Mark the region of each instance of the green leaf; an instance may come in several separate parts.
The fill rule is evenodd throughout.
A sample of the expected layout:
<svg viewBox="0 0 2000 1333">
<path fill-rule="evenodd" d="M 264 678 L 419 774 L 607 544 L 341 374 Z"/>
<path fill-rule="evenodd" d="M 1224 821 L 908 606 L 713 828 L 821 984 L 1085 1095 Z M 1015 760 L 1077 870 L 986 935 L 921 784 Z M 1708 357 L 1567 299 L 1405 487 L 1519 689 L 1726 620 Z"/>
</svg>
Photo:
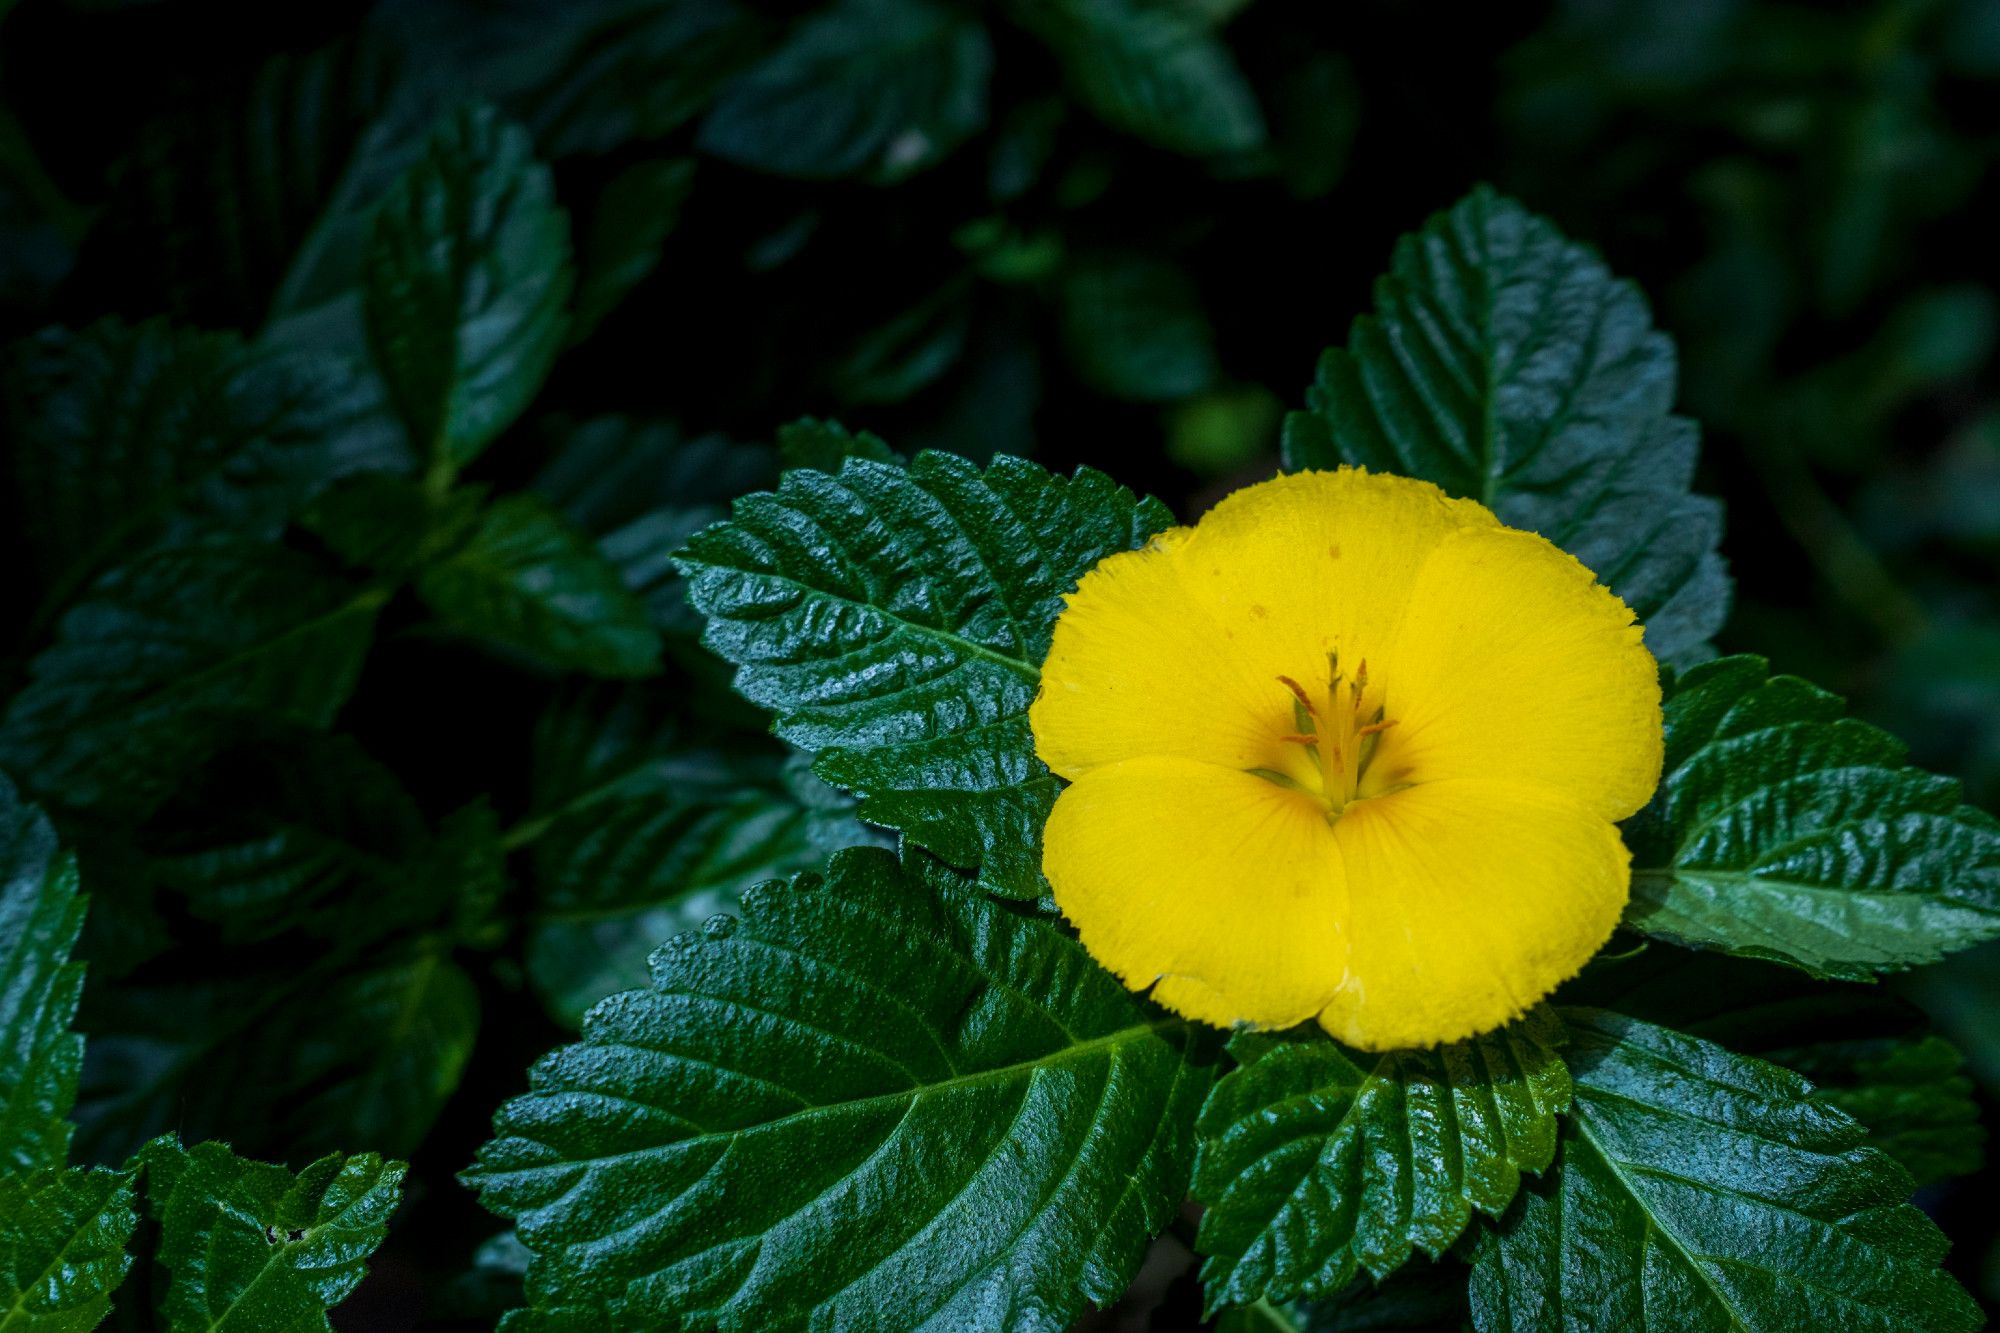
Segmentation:
<svg viewBox="0 0 2000 1333">
<path fill-rule="evenodd" d="M 655 955 L 653 989 L 612 997 L 590 1013 L 581 1043 L 550 1054 L 531 1073 L 533 1091 L 506 1104 L 468 1180 L 535 1253 L 527 1288 L 537 1306 L 596 1305 L 607 1326 L 750 1330 L 820 1323 L 859 1328 L 1018 1326 L 1054 1330 L 1124 1292 L 1153 1233 L 1170 1219 L 1185 1193 L 1194 1117 L 1212 1076 L 1199 1033 L 1134 997 L 1046 919 L 1010 910 L 934 864 L 901 868 L 889 852 L 862 848 L 836 854 L 827 873 L 749 890 L 742 920 L 678 938 Z"/>
<path fill-rule="evenodd" d="M 674 228 L 693 181 L 695 162 L 690 157 L 641 162 L 620 173 L 605 187 L 589 217 L 580 252 L 581 277 L 569 337 L 572 343 L 582 342 L 623 299 L 659 265 L 663 243 Z"/>
<path fill-rule="evenodd" d="M 352 478 L 330 490 L 300 515 L 300 524 L 313 533 L 348 566 L 400 581 L 468 539 L 480 516 L 482 496 L 478 488 L 460 487 L 439 494 L 435 489 L 409 477 L 373 474 Z"/>
<path fill-rule="evenodd" d="M 964 357 L 973 319 L 974 285 L 970 275 L 961 274 L 939 285 L 883 323 L 862 332 L 844 350 L 828 373 L 831 388 L 846 404 L 884 404 L 902 402 L 932 384 Z"/>
<path fill-rule="evenodd" d="M 1941 1036 L 1927 1035 L 1912 1042 L 1878 1039 L 1829 1043 L 1777 1059 L 1818 1084 L 1816 1096 L 1867 1126 L 1869 1145 L 1889 1155 L 1909 1171 L 1918 1186 L 1979 1171 L 1983 1163 L 1985 1134 L 1961 1053 Z"/>
<path fill-rule="evenodd" d="M 1211 30 L 1205 16 L 1167 0 L 1015 0 L 1015 17 L 1047 41 L 1061 60 L 1073 91 L 1107 124 L 1168 150 L 1200 158 L 1256 149 L 1265 139 L 1264 118 L 1250 85 L 1225 44 Z"/>
<path fill-rule="evenodd" d="M 1197 290 L 1182 270 L 1163 259 L 1131 252 L 1105 252 L 1082 257 L 1065 272 L 1061 294 L 1064 337 L 1078 374 L 1093 387 L 1110 395 L 1144 402 L 1169 401 L 1187 397 L 1209 388 L 1221 374 L 1211 329 Z"/>
<path fill-rule="evenodd" d="M 337 1019 L 319 1024 L 318 1040 L 305 1040 L 295 1028 L 290 1059 L 261 1066 L 291 1091 L 280 1100 L 281 1123 L 272 1140 L 302 1154 L 344 1139 L 398 1154 L 414 1152 L 461 1081 L 479 1033 L 480 999 L 472 978 L 439 946 L 405 949 L 341 977 L 314 995 L 312 1002 Z"/>
<path fill-rule="evenodd" d="M 1841 700 L 1791 676 L 1771 677 L 1762 658 L 1733 657 L 1694 668 L 1676 682 L 1665 705 L 1667 740 L 1665 775 L 1651 804 L 1624 826 L 1634 865 L 1628 926 L 1675 942 L 1791 964 L 1817 976 L 1859 979 L 1936 960 L 1946 953 L 2000 935 L 2000 822 L 1960 804 L 1958 783 L 1905 766 L 1903 746 L 1884 732 L 1841 716 Z"/>
<path fill-rule="evenodd" d="M 849 457 L 890 464 L 901 463 L 897 454 L 881 439 L 868 431 L 852 432 L 838 422 L 804 418 L 778 429 L 777 444 L 784 469 L 808 469 L 837 474 Z"/>
<path fill-rule="evenodd" d="M 484 107 L 468 107 L 446 117 L 434 133 L 422 159 L 400 180 L 382 206 L 365 263 L 365 309 L 369 347 L 412 444 L 447 472 L 472 461 L 533 399 L 565 339 L 567 302 L 573 284 L 567 216 L 556 202 L 548 169 L 534 160 L 527 134 Z"/>
<path fill-rule="evenodd" d="M 533 495 L 515 494 L 492 504 L 464 546 L 419 573 L 416 590 L 450 628 L 517 651 L 558 670 L 578 670 L 605 677 L 637 677 L 656 673 L 660 667 L 660 637 L 618 570 L 556 512 Z"/>
<path fill-rule="evenodd" d="M 811 180 L 859 176 L 887 185 L 934 165 L 985 124 L 993 52 L 984 26 L 951 6 L 931 0 L 837 0 L 828 8 L 800 22 L 777 50 L 728 85 L 702 124 L 698 142 L 701 149 L 740 166 Z"/>
<path fill-rule="evenodd" d="M 1484 1333 L 1555 1329 L 1671 1330 L 1675 1333 L 1755 1333 L 1811 1327 L 1944 1333 L 1977 1328 L 1982 1319 L 1970 1298 L 1938 1266 L 1948 1242 L 1930 1221 L 1906 1202 L 1912 1181 L 1892 1159 L 1864 1145 L 1861 1125 L 1811 1096 L 1811 1085 L 1795 1074 L 1687 1036 L 1599 1010 L 1565 1009 L 1576 1105 L 1565 1126 L 1558 1171 L 1523 1192 L 1518 1209 L 1480 1245 L 1471 1290 L 1475 1325 Z"/>
<path fill-rule="evenodd" d="M 178 330 L 156 321 L 133 326 L 105 320 L 80 331 L 50 329 L 19 344 L 9 359 L 4 393 L 12 436 L 13 494 L 10 507 L 34 559 L 49 606 L 59 609 L 88 578 L 158 540 L 185 541 L 199 534 L 228 530 L 269 538 L 315 492 L 342 474 L 401 461 L 366 439 L 324 431 L 325 386 L 296 363 L 249 354 L 235 336 Z"/>
<path fill-rule="evenodd" d="M 1789 968 L 1716 954 L 1654 949 L 1609 965 L 1599 965 L 1562 991 L 1562 998 L 1661 1024 L 1801 1073 L 1816 1085 L 1815 1098 L 1846 1111 L 1869 1129 L 1868 1143 L 1897 1159 L 1921 1185 L 1980 1169 L 1985 1135 L 1960 1054 L 1945 1039 L 1931 1034 L 1925 1013 L 1881 987 L 1804 982 Z"/>
<path fill-rule="evenodd" d="M 671 558 L 693 533 L 727 515 L 726 501 L 772 483 L 779 473 L 770 447 L 736 443 L 716 434 L 686 439 L 670 424 L 613 416 L 554 427 L 551 460 L 530 486 L 598 544 L 598 551 L 618 570 L 627 587 L 645 603 L 648 619 L 665 634 L 691 637 L 699 632 L 699 621 L 686 602 L 684 583 Z M 711 655 L 699 653 L 702 666 L 715 664 Z"/>
<path fill-rule="evenodd" d="M 409 882 L 408 865 L 421 855 L 431 836 L 420 810 L 396 776 L 349 737 L 280 729 L 227 752 L 195 775 L 156 820 L 168 833 L 148 848 L 158 883 L 184 900 L 190 915 L 217 925 L 230 942 L 260 941 L 296 927 L 326 938 L 350 937 L 356 925 L 379 932 L 418 916 L 438 899 Z"/>
<path fill-rule="evenodd" d="M 1057 783 L 1035 755 L 1027 715 L 1063 596 L 1104 556 L 1141 545 L 1172 522 L 1167 511 L 1085 468 L 1067 480 L 1019 459 L 1000 457 L 985 471 L 949 454 L 924 453 L 907 468 L 850 458 L 838 475 L 794 470 L 775 492 L 738 500 L 732 520 L 697 534 L 677 561 L 691 578 L 690 599 L 709 620 L 703 642 L 738 667 L 737 689 L 776 715 L 779 736 L 818 755 L 814 772 L 861 797 L 860 815 L 961 867 L 981 866 L 984 883 L 1014 896 L 1039 897 L 1041 832 Z"/>
<path fill-rule="evenodd" d="M 662 138 L 707 107 L 720 86 L 760 52 L 766 37 L 766 20 L 734 0 L 683 0 L 635 5 L 625 0 L 564 6 L 560 11 L 521 10 L 531 25 L 517 45 L 531 47 L 568 37 L 560 69 L 521 96 L 524 118 L 549 157 L 606 152 L 632 142 Z M 491 23 L 491 10 L 479 9 L 471 26 Z M 575 19 L 574 32 L 559 35 L 558 24 Z"/>
<path fill-rule="evenodd" d="M 205 1142 L 187 1150 L 171 1138 L 150 1143 L 140 1156 L 147 1173 L 148 1210 L 160 1225 L 158 1260 L 169 1276 L 158 1307 L 167 1333 L 204 1333 L 224 1323 L 278 1333 L 302 1333 L 332 1329 L 325 1312 L 346 1298 L 364 1277 L 366 1259 L 386 1235 L 388 1218 L 398 1203 L 405 1166 L 371 1154 L 326 1156 L 294 1175 L 285 1168 L 238 1158 L 225 1145 Z"/>
<path fill-rule="evenodd" d="M 1355 320 L 1347 346 L 1325 353 L 1303 411 L 1287 420 L 1284 457 L 1291 470 L 1356 464 L 1433 481 L 1452 494 L 1479 500 L 1511 526 L 1537 531 L 1576 556 L 1625 600 L 1646 626 L 1646 644 L 1662 661 L 1680 666 L 1713 655 L 1707 643 L 1726 618 L 1731 587 L 1716 548 L 1723 521 L 1716 501 L 1688 493 L 1699 445 L 1696 425 L 1672 414 L 1677 371 L 1672 341 L 1652 327 L 1646 300 L 1633 284 L 1614 278 L 1601 259 L 1516 203 L 1482 188 L 1398 244 L 1389 274 L 1376 284 L 1376 314 Z"/>
<path fill-rule="evenodd" d="M 353 688 L 385 588 L 356 586 L 295 551 L 265 544 L 222 540 L 195 546 L 155 550 L 105 576 L 62 618 L 55 643 L 32 661 L 30 682 L 12 701 L 0 726 L 0 761 L 54 805 L 111 809 L 147 808 L 175 789 L 187 773 L 238 728 L 275 718 L 324 727 Z"/>
<path fill-rule="evenodd" d="M 110 1311 L 112 1295 L 132 1262 L 125 1249 L 137 1222 L 130 1176 L 105 1169 L 54 1168 L 19 1174 L 0 1173 L 0 1333 L 86 1333 L 100 1324 Z"/>
<path fill-rule="evenodd" d="M 816 867 L 832 849 L 870 840 L 847 804 L 805 772 L 788 786 L 762 755 L 731 756 L 684 740 L 651 691 L 626 690 L 610 697 L 595 689 L 552 705 L 536 732 L 534 811 L 511 840 L 531 843 L 536 900 L 527 950 L 528 973 L 554 1018 L 575 1028 L 591 1005 L 610 994 L 647 984 L 647 957 L 660 942 L 697 927 L 718 913 L 736 910 L 741 887 Z"/>
<path fill-rule="evenodd" d="M 75 1101 L 83 1053 L 83 1037 L 70 1030 L 84 980 L 84 965 L 68 960 L 83 925 L 86 903 L 79 895 L 75 859 L 61 852 L 52 829 L 40 812 L 22 802 L 5 774 L 0 774 L 0 1172 L 59 1166 L 65 1160 L 71 1134 L 68 1116 Z"/>
<path fill-rule="evenodd" d="M 1560 1058 L 1561 1024 L 1545 1009 L 1497 1032 L 1430 1051 L 1398 1051 L 1361 1061 L 1330 1039 L 1260 1041 L 1243 1054 L 1255 1054 L 1218 1084 L 1202 1113 L 1193 1193 L 1207 1205 L 1197 1241 L 1210 1306 L 1334 1295 L 1364 1268 L 1378 1280 L 1403 1265 L 1418 1247 L 1434 1258 L 1451 1246 L 1472 1220 L 1475 1208 L 1497 1217 L 1515 1197 L 1524 1171 L 1540 1172 L 1555 1156 L 1558 1115 L 1568 1106 L 1571 1079 Z"/>
<path fill-rule="evenodd" d="M 227 74 L 225 88 L 201 88 L 202 104 L 149 117 L 137 126 L 133 154 L 119 167 L 104 217 L 91 238 L 86 263 L 102 270 L 99 280 L 117 287 L 125 308 L 170 310 L 178 318 L 207 327 L 253 327 L 264 319 L 281 284 L 317 285 L 328 250 L 350 250 L 361 204 L 373 204 L 389 181 L 421 146 L 422 124 L 412 124 L 396 56 L 365 34 L 309 52 L 282 52 L 239 84 Z"/>
</svg>

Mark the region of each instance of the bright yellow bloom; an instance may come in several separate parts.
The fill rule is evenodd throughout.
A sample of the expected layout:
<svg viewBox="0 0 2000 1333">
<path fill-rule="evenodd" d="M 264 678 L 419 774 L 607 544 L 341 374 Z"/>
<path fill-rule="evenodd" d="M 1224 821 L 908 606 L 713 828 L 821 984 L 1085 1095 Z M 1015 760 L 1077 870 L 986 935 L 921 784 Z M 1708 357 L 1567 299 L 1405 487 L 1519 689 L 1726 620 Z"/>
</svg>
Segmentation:
<svg viewBox="0 0 2000 1333">
<path fill-rule="evenodd" d="M 1540 536 L 1501 526 L 1488 509 L 1412 479 L 1345 470 L 1284 476 L 1234 493 L 1193 526 L 1167 531 L 1143 550 L 1111 556 L 1085 576 L 1057 623 L 1031 720 L 1041 758 L 1068 782 L 1047 825 L 1044 867 L 1058 904 L 1096 960 L 1173 1011 L 1210 1023 L 1286 1027 L 1314 1017 L 1337 1038 L 1370 1051 L 1454 1040 L 1505 1024 L 1569 977 L 1609 938 L 1628 896 L 1630 860 L 1615 825 L 1647 802 L 1660 776 L 1663 743 L 1657 670 L 1628 609 L 1581 564 Z"/>
</svg>

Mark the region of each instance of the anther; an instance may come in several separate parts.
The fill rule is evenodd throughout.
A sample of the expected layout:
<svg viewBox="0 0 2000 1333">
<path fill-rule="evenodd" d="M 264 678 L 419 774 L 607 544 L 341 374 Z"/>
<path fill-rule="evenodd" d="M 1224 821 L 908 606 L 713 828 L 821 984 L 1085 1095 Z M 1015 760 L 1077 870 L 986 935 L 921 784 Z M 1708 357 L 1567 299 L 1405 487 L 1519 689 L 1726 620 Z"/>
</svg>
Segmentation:
<svg viewBox="0 0 2000 1333">
<path fill-rule="evenodd" d="M 1366 737 L 1380 733 L 1397 725 L 1397 720 L 1387 720 L 1373 723 L 1357 730 L 1356 735 L 1360 737 Z"/>
<path fill-rule="evenodd" d="M 1293 679 L 1284 675 L 1280 675 L 1276 678 L 1292 693 L 1308 714 L 1317 715 L 1317 711 L 1305 690 Z"/>
</svg>

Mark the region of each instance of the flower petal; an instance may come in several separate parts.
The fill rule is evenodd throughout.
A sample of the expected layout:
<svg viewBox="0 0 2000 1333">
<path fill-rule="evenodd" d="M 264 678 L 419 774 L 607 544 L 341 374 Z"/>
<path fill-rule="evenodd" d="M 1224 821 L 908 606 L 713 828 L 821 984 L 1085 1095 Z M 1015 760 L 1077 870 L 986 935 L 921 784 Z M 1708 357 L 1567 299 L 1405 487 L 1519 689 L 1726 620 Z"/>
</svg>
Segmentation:
<svg viewBox="0 0 2000 1333">
<path fill-rule="evenodd" d="M 1575 559 L 1533 533 L 1497 528 L 1456 533 L 1433 552 L 1410 593 L 1410 610 L 1379 674 L 1396 727 L 1384 736 L 1364 792 L 1411 781 L 1475 778 L 1527 782 L 1568 794 L 1608 820 L 1626 819 L 1646 803 L 1660 778 L 1663 738 L 1657 667 L 1628 608 Z"/>
<path fill-rule="evenodd" d="M 1496 1028 L 1520 1014 L 1573 974 L 1606 942 L 1619 919 L 1629 890 L 1629 857 L 1616 828 L 1582 801 L 1532 785 L 1460 780 L 1429 783 L 1349 806 L 1333 829 L 1348 879 L 1348 981 L 1320 1015 L 1321 1026 L 1344 1042 L 1370 1051 L 1432 1045 Z"/>
<path fill-rule="evenodd" d="M 1340 924 L 1346 912 L 1346 896 L 1333 835 L 1317 802 L 1253 776 L 1187 760 L 1144 758 L 1096 768 L 1063 791 L 1046 826 L 1044 866 L 1059 907 L 1076 926 L 1089 953 L 1135 990 L 1157 983 L 1153 998 L 1188 1017 L 1222 1026 L 1244 1021 L 1286 1027 L 1311 1017 L 1333 998 L 1346 975 Z"/>
<path fill-rule="evenodd" d="M 1276 679 L 1285 674 L 1312 688 L 1323 685 L 1332 648 L 1364 656 L 1392 640 L 1425 559 L 1454 531 L 1496 526 L 1494 516 L 1473 502 L 1452 499 L 1428 483 L 1345 469 L 1287 475 L 1233 493 L 1194 526 L 1164 534 L 1144 550 L 1112 556 L 1084 577 L 1056 626 L 1031 719 L 1039 755 L 1059 776 L 1074 778 L 1096 766 L 1149 754 L 1201 759 L 1236 769 L 1273 766 L 1277 738 L 1293 730 L 1290 697 Z"/>
</svg>

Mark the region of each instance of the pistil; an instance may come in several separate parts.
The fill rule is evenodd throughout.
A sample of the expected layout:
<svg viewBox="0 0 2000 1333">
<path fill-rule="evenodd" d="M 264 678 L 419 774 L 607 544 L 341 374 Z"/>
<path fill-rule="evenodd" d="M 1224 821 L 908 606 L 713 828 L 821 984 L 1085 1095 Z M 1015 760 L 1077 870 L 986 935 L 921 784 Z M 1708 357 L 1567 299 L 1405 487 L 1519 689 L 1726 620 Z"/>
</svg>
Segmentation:
<svg viewBox="0 0 2000 1333">
<path fill-rule="evenodd" d="M 1397 724 L 1384 716 L 1384 705 L 1379 704 L 1369 713 L 1364 712 L 1368 683 L 1367 660 L 1360 661 L 1351 679 L 1344 674 L 1337 651 L 1328 654 L 1328 674 L 1324 708 L 1292 677 L 1281 675 L 1276 679 L 1292 696 L 1295 731 L 1279 736 L 1280 743 L 1301 746 L 1316 779 L 1316 788 L 1288 773 L 1260 767 L 1250 772 L 1284 787 L 1318 797 L 1325 806 L 1329 823 L 1358 798 L 1362 780 L 1374 758 L 1382 734 Z"/>
</svg>

